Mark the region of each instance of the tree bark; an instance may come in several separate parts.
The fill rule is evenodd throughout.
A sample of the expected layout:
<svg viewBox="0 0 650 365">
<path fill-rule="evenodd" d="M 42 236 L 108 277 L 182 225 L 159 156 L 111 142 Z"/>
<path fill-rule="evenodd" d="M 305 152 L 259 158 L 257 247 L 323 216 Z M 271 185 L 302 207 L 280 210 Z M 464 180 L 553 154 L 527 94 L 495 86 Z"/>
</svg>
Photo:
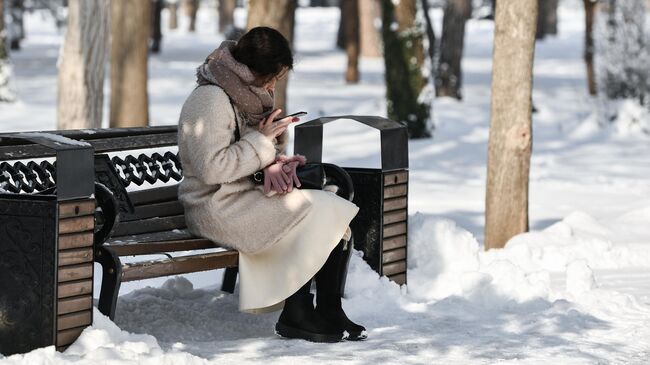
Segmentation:
<svg viewBox="0 0 650 365">
<path fill-rule="evenodd" d="M 68 22 L 58 76 L 58 129 L 100 128 L 102 123 L 103 99 L 103 90 L 105 75 L 105 66 L 108 56 L 110 0 L 87 1 L 83 0 L 69 0 L 68 7 Z"/>
<path fill-rule="evenodd" d="M 160 52 L 161 48 L 162 37 L 161 20 L 161 15 L 163 7 L 163 0 L 152 0 L 152 9 L 151 48 L 151 52 L 156 54 Z"/>
<path fill-rule="evenodd" d="M 229 31 L 234 25 L 234 13 L 236 6 L 236 0 L 219 0 L 218 11 L 219 9 L 219 33 L 225 33 Z"/>
<path fill-rule="evenodd" d="M 431 136 L 430 113 L 431 105 L 427 95 L 421 95 L 428 84 L 428 80 L 422 73 L 424 54 L 422 41 L 423 36 L 419 26 L 416 22 L 416 12 L 417 8 L 415 0 L 402 0 L 395 6 L 392 0 L 382 0 L 382 34 L 384 45 L 385 73 L 387 96 L 387 110 L 389 118 L 407 126 L 410 138 L 425 138 Z"/>
<path fill-rule="evenodd" d="M 293 43 L 295 16 L 295 10 L 297 6 L 297 0 L 250 0 L 248 4 L 248 8 L 247 31 L 258 26 L 268 26 L 276 29 L 288 39 L 291 45 Z M 277 82 L 275 89 L 275 107 L 280 108 L 286 112 L 291 112 L 287 110 L 287 96 L 288 76 Z"/>
<path fill-rule="evenodd" d="M 471 15 L 472 7 L 471 0 L 449 0 L 444 12 L 442 33 L 440 47 L 440 56 L 438 66 L 436 85 L 436 96 L 449 96 L 460 100 L 462 97 L 461 89 L 462 83 L 462 76 L 461 65 L 464 43 L 465 24 Z"/>
<path fill-rule="evenodd" d="M 178 0 L 173 0 L 175 1 L 168 1 L 168 5 L 167 5 L 169 12 L 169 27 L 172 31 L 173 30 L 178 28 Z"/>
<path fill-rule="evenodd" d="M 190 32 L 195 32 L 196 30 L 196 19 L 199 6 L 199 0 L 185 0 L 185 10 L 188 17 L 190 18 L 189 29 Z"/>
<path fill-rule="evenodd" d="M 428 0 L 421 0 L 422 8 L 423 13 L 425 21 L 426 33 L 428 41 L 428 45 L 427 50 L 430 60 L 431 74 L 433 78 L 436 73 L 435 70 L 436 61 L 435 57 L 436 43 L 437 42 L 434 30 L 433 25 L 429 12 L 429 5 Z"/>
<path fill-rule="evenodd" d="M 21 41 L 25 38 L 24 25 L 24 19 L 23 19 L 25 7 L 24 6 L 24 0 L 9 0 L 9 13 L 11 20 L 11 30 L 9 31 L 10 45 L 11 50 L 20 50 L 21 46 Z"/>
<path fill-rule="evenodd" d="M 596 0 L 583 0 L 585 11 L 585 43 L 584 56 L 587 72 L 588 91 L 590 95 L 596 95 L 597 91 L 595 79 L 594 66 L 594 45 L 593 28 L 596 6 Z"/>
<path fill-rule="evenodd" d="M 557 12 L 559 4 L 559 0 L 547 0 L 547 11 L 545 20 L 546 22 L 546 26 L 547 34 L 556 35 L 558 32 L 557 27 L 558 21 Z"/>
<path fill-rule="evenodd" d="M 486 208 L 485 249 L 504 247 L 507 241 L 515 235 L 528 230 L 528 194 L 530 159 L 532 148 L 532 79 L 537 13 L 537 0 L 519 0 L 515 1 L 500 1 L 496 9 L 493 57 L 491 118 L 488 153 Z"/>
<path fill-rule="evenodd" d="M 359 38 L 359 5 L 358 0 L 344 0 L 342 3 L 342 15 L 348 19 L 344 22 L 345 26 L 345 46 L 347 57 L 347 67 L 345 77 L 347 83 L 358 83 L 359 79 L 359 69 L 358 65 L 360 49 Z"/>
<path fill-rule="evenodd" d="M 382 56 L 380 38 L 380 34 L 377 27 L 375 26 L 376 20 L 379 20 L 381 16 L 379 4 L 378 0 L 359 0 L 359 22 L 360 44 L 360 49 L 362 57 L 369 57 L 376 58 Z"/>
<path fill-rule="evenodd" d="M 346 30 L 345 22 L 348 19 L 343 15 L 344 11 L 344 4 L 346 0 L 341 0 L 339 3 L 340 18 L 338 31 L 337 32 L 337 40 L 336 44 L 337 48 L 341 49 L 345 49 L 345 40 L 346 42 L 345 33 L 345 28 Z"/>
<path fill-rule="evenodd" d="M 147 85 L 148 71 L 148 46 L 151 11 L 151 0 L 111 0 L 112 6 L 111 22 L 112 30 L 111 65 L 111 90 L 110 127 L 127 127 L 146 126 L 149 122 Z"/>
</svg>

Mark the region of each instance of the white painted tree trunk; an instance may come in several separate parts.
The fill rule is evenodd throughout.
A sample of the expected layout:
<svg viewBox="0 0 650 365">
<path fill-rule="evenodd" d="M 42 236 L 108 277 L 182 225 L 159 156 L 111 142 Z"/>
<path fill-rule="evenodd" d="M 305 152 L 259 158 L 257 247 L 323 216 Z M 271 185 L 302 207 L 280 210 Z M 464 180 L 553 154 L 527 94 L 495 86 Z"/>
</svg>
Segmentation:
<svg viewBox="0 0 650 365">
<path fill-rule="evenodd" d="M 58 129 L 70 129 L 97 128 L 101 127 L 103 104 L 103 88 L 105 76 L 105 66 L 108 55 L 109 22 L 110 10 L 110 0 L 97 0 L 93 1 L 77 0 L 70 0 L 68 4 L 68 25 L 60 61 L 58 83 Z"/>
<path fill-rule="evenodd" d="M 381 42 L 379 28 L 377 25 L 380 24 L 381 18 L 380 5 L 378 0 L 359 0 L 359 20 L 360 44 L 361 56 L 366 57 L 373 57 L 375 58 L 382 57 Z"/>
<path fill-rule="evenodd" d="M 491 118 L 488 153 L 486 208 L 485 249 L 502 248 L 511 237 L 528 230 L 528 194 L 530 159 L 532 148 L 532 77 L 537 16 L 537 0 L 518 0 L 516 1 L 499 1 L 496 10 L 493 57 Z"/>
<path fill-rule="evenodd" d="M 151 19 L 151 0 L 111 0 L 111 33 L 112 37 L 111 50 L 111 87 L 110 110 L 110 127 L 139 127 L 148 125 L 149 121 L 148 104 L 148 47 Z"/>
</svg>

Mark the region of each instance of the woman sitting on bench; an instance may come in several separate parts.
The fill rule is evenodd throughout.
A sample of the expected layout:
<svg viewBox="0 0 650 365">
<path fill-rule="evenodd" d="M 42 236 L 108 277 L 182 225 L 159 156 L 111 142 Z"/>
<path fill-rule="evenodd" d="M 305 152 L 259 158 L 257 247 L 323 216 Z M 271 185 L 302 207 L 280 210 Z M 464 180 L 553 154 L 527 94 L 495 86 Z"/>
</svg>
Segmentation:
<svg viewBox="0 0 650 365">
<path fill-rule="evenodd" d="M 186 222 L 190 232 L 239 250 L 240 296 L 240 311 L 263 313 L 283 308 L 276 326 L 276 333 L 286 338 L 299 338 L 316 342 L 331 342 L 366 339 L 365 328 L 350 321 L 341 307 L 341 287 L 347 263 L 343 256 L 344 249 L 350 237 L 349 224 L 358 211 L 358 206 L 332 193 L 319 190 L 300 189 L 295 169 L 305 161 L 299 156 L 287 157 L 282 155 L 288 140 L 287 126 L 299 118 L 287 117 L 274 122 L 282 111 L 274 108 L 273 92 L 276 82 L 287 75 L 293 66 L 293 57 L 287 40 L 276 29 L 260 27 L 248 31 L 238 42 L 224 41 L 197 70 L 197 86 L 184 103 L 179 122 L 178 146 L 184 177 L 179 187 L 179 198 L 185 209 Z M 265 185 L 256 187 L 250 177 L 259 170 L 263 170 Z M 316 284 L 316 308 L 310 290 L 313 277 Z"/>
</svg>

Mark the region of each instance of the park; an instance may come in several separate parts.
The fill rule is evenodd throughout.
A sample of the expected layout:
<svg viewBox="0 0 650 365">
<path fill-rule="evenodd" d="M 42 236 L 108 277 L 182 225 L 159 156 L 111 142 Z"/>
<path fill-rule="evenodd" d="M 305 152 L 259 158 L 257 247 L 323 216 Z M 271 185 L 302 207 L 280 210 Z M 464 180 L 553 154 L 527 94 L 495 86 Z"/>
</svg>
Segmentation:
<svg viewBox="0 0 650 365">
<path fill-rule="evenodd" d="M 650 360 L 650 47 L 650 0 L 0 0 L 0 365 L 35 364 L 541 364 L 647 364 Z M 220 45 L 238 41 L 248 31 L 259 26 L 274 28 L 288 40 L 293 56 L 292 67 L 273 81 L 273 108 L 283 109 L 278 115 L 306 112 L 287 127 L 283 156 L 305 155 L 301 187 L 287 196 L 313 189 L 359 207 L 345 249 L 339 301 L 350 319 L 365 326 L 363 336 L 332 342 L 287 338 L 277 331 L 278 313 L 242 310 L 252 253 L 244 247 L 190 231 L 192 216 L 181 185 L 193 174 L 213 186 L 234 184 L 226 158 L 214 157 L 197 169 L 189 155 L 204 153 L 203 146 L 182 139 L 207 127 L 200 124 L 184 125 L 191 95 L 202 89 L 201 66 L 207 66 Z M 276 227 L 230 212 L 224 218 L 271 236 Z M 229 146 L 252 144 L 251 131 L 237 129 Z M 210 110 L 210 114 L 231 115 L 238 129 L 239 107 Z M 252 148 L 260 162 L 258 172 L 264 168 L 261 146 Z M 341 236 L 333 224 L 317 232 Z M 210 218 L 207 224 L 222 229 L 226 223 Z M 320 293 L 317 273 L 310 291 Z"/>
</svg>

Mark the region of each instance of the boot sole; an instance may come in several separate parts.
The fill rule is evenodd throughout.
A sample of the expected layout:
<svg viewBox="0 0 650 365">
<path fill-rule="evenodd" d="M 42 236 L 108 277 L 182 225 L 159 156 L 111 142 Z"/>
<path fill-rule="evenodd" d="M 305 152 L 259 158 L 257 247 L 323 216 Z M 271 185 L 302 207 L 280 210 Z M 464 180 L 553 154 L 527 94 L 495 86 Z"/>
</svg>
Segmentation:
<svg viewBox="0 0 650 365">
<path fill-rule="evenodd" d="M 344 339 L 342 334 L 321 334 L 309 332 L 304 330 L 286 325 L 282 323 L 278 322 L 275 327 L 275 333 L 280 336 L 285 338 L 298 339 L 303 339 L 312 342 L 327 343 L 331 343 L 340 342 Z"/>
</svg>

